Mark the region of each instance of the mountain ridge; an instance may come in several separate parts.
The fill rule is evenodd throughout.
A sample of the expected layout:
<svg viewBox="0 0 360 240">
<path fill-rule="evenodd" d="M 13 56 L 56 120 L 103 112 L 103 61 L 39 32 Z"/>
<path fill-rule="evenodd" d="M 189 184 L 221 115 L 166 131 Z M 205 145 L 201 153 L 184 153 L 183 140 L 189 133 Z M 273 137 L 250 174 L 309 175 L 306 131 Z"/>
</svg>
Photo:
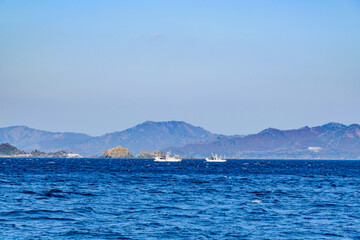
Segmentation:
<svg viewBox="0 0 360 240">
<path fill-rule="evenodd" d="M 91 136 L 82 133 L 64 132 L 53 132 L 41 130 L 36 129 L 21 125 L 0 128 L 0 142 L 5 143 L 9 143 L 23 150 L 27 151 L 31 151 L 35 149 L 41 150 L 52 151 L 56 151 L 66 147 L 70 144 L 78 143 L 79 142 L 88 140 Z"/>
<path fill-rule="evenodd" d="M 151 152 L 155 150 L 159 150 L 173 146 L 181 146 L 191 142 L 196 142 L 206 140 L 217 135 L 202 128 L 191 125 L 182 121 L 173 121 L 159 122 L 147 121 L 130 128 L 116 132 L 108 133 L 98 137 L 95 137 L 77 147 L 77 152 L 89 153 L 89 149 L 94 148 L 94 146 L 98 146 L 96 154 L 99 154 L 108 149 L 113 148 L 119 145 L 130 149 L 133 153 L 137 154 L 143 151 Z"/>
<path fill-rule="evenodd" d="M 143 151 L 151 152 L 173 146 L 181 146 L 191 142 L 203 141 L 218 135 L 210 132 L 200 127 L 189 124 L 183 121 L 167 121 L 161 122 L 147 121 L 122 131 L 117 131 L 105 134 L 100 136 L 92 137 L 86 134 L 66 132 L 52 132 L 35 129 L 24 126 L 13 126 L 0 128 L 0 142 L 8 142 L 25 151 L 31 151 L 35 149 L 43 151 L 57 151 L 61 150 L 69 152 L 73 152 L 88 156 L 95 154 L 100 156 L 105 151 L 120 145 L 129 148 L 133 153 L 137 154 Z"/>
<path fill-rule="evenodd" d="M 197 143 L 189 144 L 179 148 L 171 148 L 167 149 L 177 154 L 182 154 L 186 153 L 191 157 L 203 157 L 207 156 L 212 152 L 237 158 L 345 158 L 360 158 L 360 125 L 356 124 L 346 125 L 331 122 L 320 126 L 298 128 L 300 129 L 281 130 L 273 128 L 268 128 L 256 134 L 251 134 L 240 138 L 236 137 L 228 137 L 228 139 L 215 139 L 206 143 Z"/>
</svg>

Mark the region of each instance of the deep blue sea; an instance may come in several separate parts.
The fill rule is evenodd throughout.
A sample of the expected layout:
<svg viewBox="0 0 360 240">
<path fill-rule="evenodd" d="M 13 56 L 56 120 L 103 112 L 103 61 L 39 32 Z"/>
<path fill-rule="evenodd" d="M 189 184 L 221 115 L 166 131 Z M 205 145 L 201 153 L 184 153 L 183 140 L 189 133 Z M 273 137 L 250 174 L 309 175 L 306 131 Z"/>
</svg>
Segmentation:
<svg viewBox="0 0 360 240">
<path fill-rule="evenodd" d="M 0 239 L 360 239 L 360 161 L 246 160 L 230 160 L 225 163 L 207 163 L 203 160 L 184 160 L 180 163 L 155 163 L 151 160 L 93 159 L 9 159 L 1 158 L 0 163 Z"/>
</svg>

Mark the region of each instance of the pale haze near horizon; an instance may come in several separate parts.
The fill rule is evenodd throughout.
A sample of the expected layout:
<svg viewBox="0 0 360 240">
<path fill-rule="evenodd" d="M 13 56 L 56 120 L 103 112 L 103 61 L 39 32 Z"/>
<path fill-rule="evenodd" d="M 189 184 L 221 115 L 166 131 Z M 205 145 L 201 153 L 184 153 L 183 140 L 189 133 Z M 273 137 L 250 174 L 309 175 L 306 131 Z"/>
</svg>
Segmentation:
<svg viewBox="0 0 360 240">
<path fill-rule="evenodd" d="M 23 125 L 44 130 L 81 132 L 93 135 L 122 130 L 148 120 L 157 121 L 181 120 L 216 133 L 229 134 L 246 134 L 258 132 L 267 127 L 286 129 L 320 125 L 329 122 L 340 122 L 346 124 L 360 123 L 360 1 L 352 1 L 14 1 L 0 0 L 0 127 Z"/>
</svg>

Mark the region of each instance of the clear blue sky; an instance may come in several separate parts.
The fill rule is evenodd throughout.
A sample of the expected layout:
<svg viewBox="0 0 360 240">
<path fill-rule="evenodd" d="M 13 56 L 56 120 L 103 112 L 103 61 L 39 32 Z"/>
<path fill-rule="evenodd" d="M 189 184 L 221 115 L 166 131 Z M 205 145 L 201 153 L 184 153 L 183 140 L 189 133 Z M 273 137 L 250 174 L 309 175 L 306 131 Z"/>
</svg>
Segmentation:
<svg viewBox="0 0 360 240">
<path fill-rule="evenodd" d="M 267 127 L 284 129 L 318 125 L 332 121 L 347 123 L 360 123 L 360 1 L 332 0 L 276 1 L 210 1 L 154 1 L 34 1 L 0 0 L 0 126 L 23 125 L 47 130 L 84 132 L 93 135 L 126 129 L 144 121 L 182 120 L 205 128 L 215 133 L 232 134 L 255 133 Z"/>
</svg>

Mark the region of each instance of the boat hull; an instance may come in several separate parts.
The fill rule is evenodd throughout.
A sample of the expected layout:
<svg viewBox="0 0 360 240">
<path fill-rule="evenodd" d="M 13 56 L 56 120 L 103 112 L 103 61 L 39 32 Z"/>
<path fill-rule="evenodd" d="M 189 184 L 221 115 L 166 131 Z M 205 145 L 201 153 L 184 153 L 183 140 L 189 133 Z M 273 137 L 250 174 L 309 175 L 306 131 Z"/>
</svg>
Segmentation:
<svg viewBox="0 0 360 240">
<path fill-rule="evenodd" d="M 212 159 L 206 158 L 206 160 L 205 158 L 206 162 L 225 162 L 228 160 L 222 159 Z"/>
<path fill-rule="evenodd" d="M 169 155 L 167 156 L 165 157 L 167 158 L 163 158 L 157 157 L 153 160 L 156 162 L 181 162 L 182 159 L 174 157 L 170 157 Z"/>
<path fill-rule="evenodd" d="M 154 162 L 181 162 L 181 159 L 177 160 L 154 160 Z"/>
</svg>

